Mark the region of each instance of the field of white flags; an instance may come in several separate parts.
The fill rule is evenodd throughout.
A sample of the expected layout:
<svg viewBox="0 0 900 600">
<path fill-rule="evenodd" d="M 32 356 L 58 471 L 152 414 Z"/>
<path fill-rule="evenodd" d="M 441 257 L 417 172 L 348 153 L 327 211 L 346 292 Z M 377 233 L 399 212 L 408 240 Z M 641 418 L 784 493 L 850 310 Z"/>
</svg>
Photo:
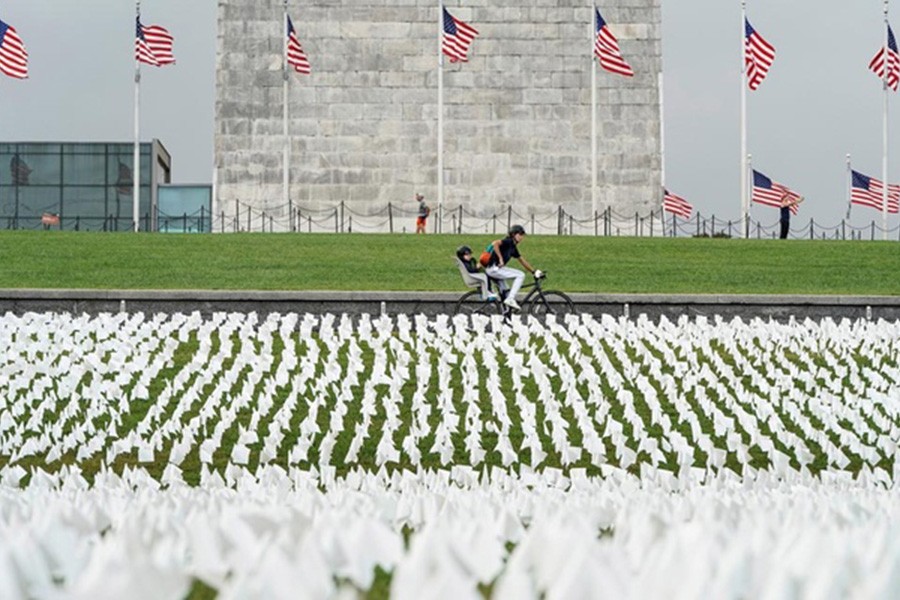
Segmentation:
<svg viewBox="0 0 900 600">
<path fill-rule="evenodd" d="M 652 321 L 569 316 L 563 321 L 515 320 L 508 325 L 480 318 L 272 314 L 78 315 L 29 313 L 0 319 L 0 598 L 566 598 L 890 598 L 900 585 L 900 322 L 723 320 L 703 318 Z"/>
</svg>

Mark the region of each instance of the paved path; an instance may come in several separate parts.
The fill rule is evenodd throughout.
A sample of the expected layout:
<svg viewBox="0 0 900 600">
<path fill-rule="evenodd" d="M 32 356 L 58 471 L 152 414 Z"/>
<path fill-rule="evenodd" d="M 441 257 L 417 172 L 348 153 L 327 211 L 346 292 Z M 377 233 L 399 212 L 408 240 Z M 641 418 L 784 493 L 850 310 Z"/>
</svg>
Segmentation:
<svg viewBox="0 0 900 600">
<path fill-rule="evenodd" d="M 94 314 L 102 312 L 200 312 L 206 314 L 219 311 L 342 313 L 435 314 L 452 313 L 455 302 L 464 290 L 457 292 L 269 291 L 21 289 L 0 289 L 0 312 L 59 311 Z M 900 296 L 714 295 L 665 294 L 570 294 L 578 311 L 598 315 L 605 314 L 634 317 L 642 313 L 653 319 L 665 314 L 671 320 L 680 316 L 769 317 L 781 320 L 793 318 L 869 318 L 900 319 Z"/>
</svg>

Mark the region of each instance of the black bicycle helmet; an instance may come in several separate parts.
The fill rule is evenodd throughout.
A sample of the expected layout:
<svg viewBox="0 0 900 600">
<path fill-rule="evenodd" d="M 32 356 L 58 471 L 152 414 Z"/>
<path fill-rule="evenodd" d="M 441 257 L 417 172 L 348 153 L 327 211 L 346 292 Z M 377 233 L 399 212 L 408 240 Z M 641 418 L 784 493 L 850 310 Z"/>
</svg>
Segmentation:
<svg viewBox="0 0 900 600">
<path fill-rule="evenodd" d="M 509 236 L 511 237 L 517 234 L 526 234 L 525 228 L 521 225 L 517 224 L 511 226 L 509 230 Z"/>
<path fill-rule="evenodd" d="M 471 254 L 472 252 L 471 248 L 468 246 L 464 245 L 457 248 L 456 254 L 459 259 L 462 260 L 464 255 L 467 254 Z"/>
</svg>

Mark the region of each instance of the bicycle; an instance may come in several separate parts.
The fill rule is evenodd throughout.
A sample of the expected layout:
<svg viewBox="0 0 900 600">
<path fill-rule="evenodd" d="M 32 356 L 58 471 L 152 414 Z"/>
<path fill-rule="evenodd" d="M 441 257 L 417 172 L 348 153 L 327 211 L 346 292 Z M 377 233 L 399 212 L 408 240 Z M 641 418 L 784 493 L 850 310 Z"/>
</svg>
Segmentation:
<svg viewBox="0 0 900 600">
<path fill-rule="evenodd" d="M 542 282 L 546 277 L 546 272 L 542 272 L 540 277 L 535 277 L 533 282 L 523 285 L 522 290 L 531 288 L 521 303 L 522 309 L 521 314 L 539 317 L 550 314 L 557 315 L 571 314 L 574 310 L 574 305 L 571 299 L 563 292 L 556 290 L 544 290 Z M 482 298 L 480 290 L 476 289 L 463 294 L 455 305 L 454 314 L 477 314 L 488 315 L 499 314 L 507 321 L 515 311 L 502 302 L 505 297 L 505 293 L 498 290 L 497 294 L 500 300 L 496 301 L 487 301 Z M 499 287 L 495 280 L 489 278 L 490 288 Z"/>
</svg>

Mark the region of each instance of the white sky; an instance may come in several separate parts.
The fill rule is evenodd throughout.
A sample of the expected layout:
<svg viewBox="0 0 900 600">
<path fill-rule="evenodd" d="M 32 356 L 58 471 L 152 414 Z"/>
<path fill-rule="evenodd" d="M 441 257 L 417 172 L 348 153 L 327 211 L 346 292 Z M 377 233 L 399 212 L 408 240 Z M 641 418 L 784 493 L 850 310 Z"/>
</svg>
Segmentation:
<svg viewBox="0 0 900 600">
<path fill-rule="evenodd" d="M 755 168 L 808 197 L 795 224 L 814 218 L 823 225 L 837 225 L 847 212 L 846 154 L 851 153 L 855 169 L 880 179 L 882 167 L 882 84 L 866 67 L 883 39 L 881 0 L 749 0 L 748 17 L 756 29 L 777 48 L 776 62 L 758 91 L 748 93 L 749 147 Z M 6 117 L 0 127 L 0 141 L 130 141 L 133 137 L 133 1 L 117 0 L 9 0 L 0 9 L 0 18 L 16 27 L 30 51 L 30 79 L 21 82 L 0 76 L 0 110 Z M 666 180 L 669 189 L 689 199 L 701 213 L 723 219 L 738 219 L 739 207 L 741 21 L 739 0 L 663 0 Z M 142 67 L 141 139 L 160 138 L 173 156 L 173 181 L 181 183 L 210 183 L 212 176 L 216 30 L 216 0 L 143 0 L 142 23 L 165 25 L 175 37 L 176 66 L 160 68 Z M 890 180 L 900 181 L 899 106 L 893 92 L 888 102 L 893 113 Z M 853 207 L 853 221 L 860 224 L 881 216 L 871 209 Z M 754 216 L 775 222 L 774 208 L 753 207 Z M 294 22 L 302 21 L 302 10 L 295 8 Z"/>
</svg>

